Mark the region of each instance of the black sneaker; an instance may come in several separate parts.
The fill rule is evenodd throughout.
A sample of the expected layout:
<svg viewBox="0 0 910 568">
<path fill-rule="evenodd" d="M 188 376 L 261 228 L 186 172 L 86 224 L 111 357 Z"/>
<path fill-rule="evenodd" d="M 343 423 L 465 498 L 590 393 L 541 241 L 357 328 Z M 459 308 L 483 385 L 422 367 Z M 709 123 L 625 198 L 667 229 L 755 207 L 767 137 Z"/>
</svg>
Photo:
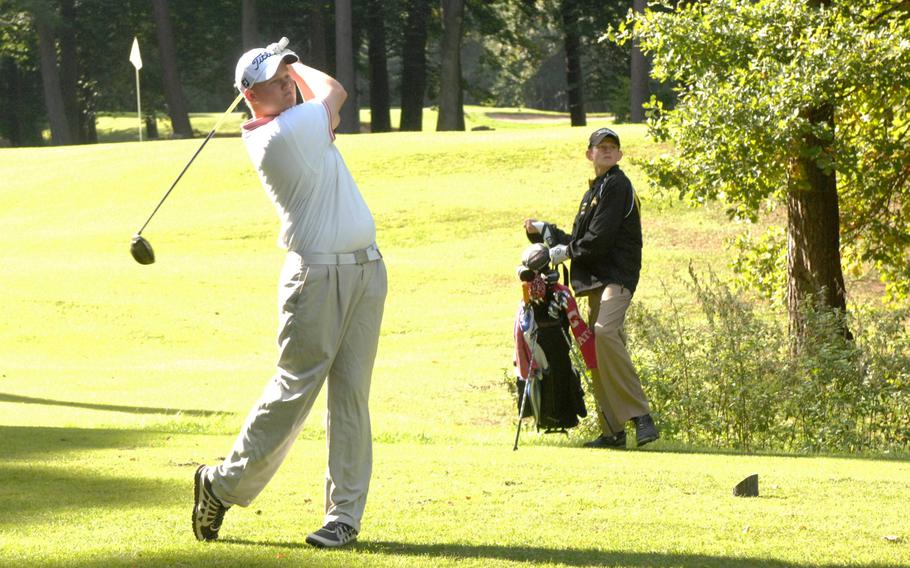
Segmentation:
<svg viewBox="0 0 910 568">
<path fill-rule="evenodd" d="M 346 524 L 341 522 L 331 521 L 317 531 L 310 534 L 306 537 L 306 542 L 309 544 L 319 548 L 328 547 L 340 547 L 354 541 L 358 535 L 358 531 Z"/>
<path fill-rule="evenodd" d="M 589 448 L 605 448 L 622 449 L 626 448 L 626 434 L 624 430 L 618 433 L 610 436 L 603 434 L 599 437 L 591 441 L 584 443 L 583 446 Z"/>
<path fill-rule="evenodd" d="M 636 428 L 636 440 L 639 447 L 659 439 L 659 435 L 658 431 L 649 413 L 642 416 L 633 418 Z"/>
<path fill-rule="evenodd" d="M 193 530 L 198 541 L 211 541 L 216 540 L 226 511 L 230 506 L 223 503 L 214 495 L 209 477 L 207 473 L 207 466 L 201 465 L 195 473 L 195 503 L 193 511 Z"/>
</svg>

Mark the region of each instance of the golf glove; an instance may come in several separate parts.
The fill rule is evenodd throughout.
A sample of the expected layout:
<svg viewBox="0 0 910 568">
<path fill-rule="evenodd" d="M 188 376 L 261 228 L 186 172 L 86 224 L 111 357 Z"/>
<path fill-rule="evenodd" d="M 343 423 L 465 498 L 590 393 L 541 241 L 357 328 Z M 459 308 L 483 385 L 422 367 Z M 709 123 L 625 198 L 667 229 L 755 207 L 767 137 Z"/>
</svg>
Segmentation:
<svg viewBox="0 0 910 568">
<path fill-rule="evenodd" d="M 549 249 L 549 254 L 551 263 L 555 266 L 560 264 L 564 262 L 569 259 L 568 250 L 567 245 L 558 245 Z"/>
</svg>

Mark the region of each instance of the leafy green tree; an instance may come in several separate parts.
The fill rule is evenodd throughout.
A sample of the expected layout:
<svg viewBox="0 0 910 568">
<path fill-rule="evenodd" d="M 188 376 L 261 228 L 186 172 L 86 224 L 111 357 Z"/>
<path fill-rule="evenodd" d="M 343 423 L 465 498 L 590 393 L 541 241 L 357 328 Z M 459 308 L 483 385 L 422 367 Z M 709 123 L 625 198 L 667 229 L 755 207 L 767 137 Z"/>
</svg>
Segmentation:
<svg viewBox="0 0 910 568">
<path fill-rule="evenodd" d="M 0 78 L 5 86 L 0 91 L 0 138 L 4 138 L 13 146 L 36 146 L 42 143 L 41 131 L 45 113 L 40 76 L 38 70 L 37 39 L 33 32 L 31 21 L 28 13 L 9 0 L 0 0 Z"/>
<path fill-rule="evenodd" d="M 498 0 L 491 2 L 480 0 L 466 0 L 463 63 L 465 97 L 469 103 L 560 110 L 575 109 L 579 119 L 584 116 L 583 111 L 612 112 L 619 118 L 627 117 L 629 108 L 629 48 L 599 41 L 603 28 L 620 23 L 632 1 L 608 2 L 592 0 Z M 566 53 L 567 25 L 571 33 L 571 58 Z M 569 82 L 581 87 L 570 96 Z M 574 72 L 569 80 L 569 61 Z M 567 9 L 569 18 L 564 18 Z"/>
<path fill-rule="evenodd" d="M 480 0 L 467 0 L 464 23 L 464 42 L 462 58 L 463 84 L 467 101 L 494 106 L 532 106 L 527 86 L 541 64 L 556 44 L 558 37 L 554 37 L 537 20 L 537 9 L 531 3 L 520 0 L 503 0 L 495 2 Z"/>
<path fill-rule="evenodd" d="M 782 205 L 787 210 L 787 296 L 792 336 L 799 345 L 806 302 L 820 293 L 829 308 L 846 308 L 841 254 L 850 261 L 874 264 L 893 296 L 905 296 L 910 288 L 910 78 L 910 21 L 894 0 L 854 2 L 847 0 L 716 0 L 681 4 L 678 8 L 663 0 L 641 14 L 632 14 L 613 37 L 619 41 L 640 40 L 643 51 L 653 56 L 653 77 L 678 84 L 678 104 L 672 112 L 651 97 L 649 128 L 655 139 L 673 143 L 674 151 L 650 162 L 646 169 L 656 184 L 696 203 L 723 197 L 732 217 L 756 220 L 761 213 Z"/>
</svg>

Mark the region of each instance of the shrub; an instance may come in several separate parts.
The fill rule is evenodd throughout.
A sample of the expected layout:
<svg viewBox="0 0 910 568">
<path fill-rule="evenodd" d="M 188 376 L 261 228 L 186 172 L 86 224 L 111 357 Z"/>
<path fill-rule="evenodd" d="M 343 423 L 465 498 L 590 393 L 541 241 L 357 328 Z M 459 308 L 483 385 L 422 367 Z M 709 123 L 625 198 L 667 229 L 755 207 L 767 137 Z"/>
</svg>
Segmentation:
<svg viewBox="0 0 910 568">
<path fill-rule="evenodd" d="M 667 293 L 660 311 L 634 303 L 627 319 L 630 335 L 630 349 L 664 438 L 690 444 L 753 450 L 757 449 L 795 451 L 910 450 L 910 336 L 907 310 L 858 306 L 848 315 L 810 305 L 806 312 L 807 332 L 798 354 L 792 354 L 786 331 L 786 314 L 771 312 L 772 306 L 749 296 L 711 273 L 703 277 L 690 267 L 688 285 L 694 303 Z M 847 341 L 840 332 L 847 324 L 857 339 Z"/>
</svg>

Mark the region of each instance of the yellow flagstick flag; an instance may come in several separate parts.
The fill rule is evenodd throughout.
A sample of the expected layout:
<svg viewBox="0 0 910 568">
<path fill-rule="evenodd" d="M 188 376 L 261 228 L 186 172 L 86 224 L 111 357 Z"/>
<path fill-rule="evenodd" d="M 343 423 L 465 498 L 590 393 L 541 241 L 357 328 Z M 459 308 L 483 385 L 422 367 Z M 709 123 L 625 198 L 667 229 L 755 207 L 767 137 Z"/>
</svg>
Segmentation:
<svg viewBox="0 0 910 568">
<path fill-rule="evenodd" d="M 132 46 L 129 59 L 135 68 L 136 76 L 137 105 L 137 109 L 139 124 L 139 141 L 142 142 L 142 120 L 141 111 L 140 92 L 139 71 L 142 67 L 142 62 L 137 38 L 134 35 L 134 39 Z"/>
</svg>

